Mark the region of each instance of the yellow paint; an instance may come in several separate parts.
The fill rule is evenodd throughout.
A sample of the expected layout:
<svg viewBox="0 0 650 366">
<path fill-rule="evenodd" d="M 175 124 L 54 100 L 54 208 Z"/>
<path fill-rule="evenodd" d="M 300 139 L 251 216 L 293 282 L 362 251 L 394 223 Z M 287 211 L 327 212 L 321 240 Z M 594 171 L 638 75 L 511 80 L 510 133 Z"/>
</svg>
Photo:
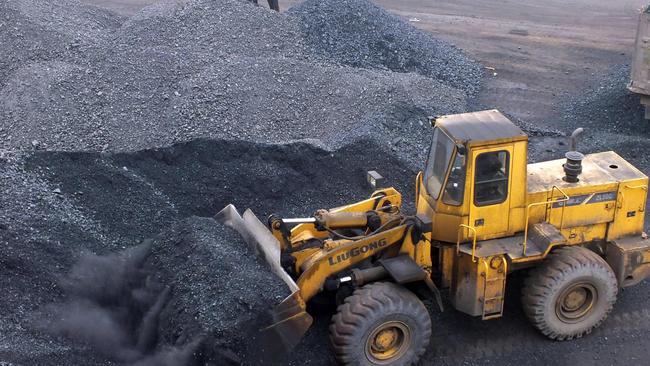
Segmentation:
<svg viewBox="0 0 650 366">
<path fill-rule="evenodd" d="M 432 217 L 434 231 L 431 236 L 434 247 L 438 248 L 438 259 L 442 287 L 451 285 L 455 303 L 463 311 L 477 315 L 477 300 L 481 292 L 477 277 L 477 263 L 482 263 L 483 258 L 473 261 L 471 255 L 455 255 L 455 244 L 459 231 L 461 243 L 470 242 L 474 239 L 470 227 L 476 230 L 478 241 L 521 235 L 523 244 L 524 231 L 531 225 L 546 221 L 558 229 L 564 239 L 548 246 L 543 254 L 535 253 L 521 257 L 522 249 L 513 247 L 519 254 L 511 263 L 525 263 L 529 266 L 542 263 L 553 248 L 559 245 L 580 245 L 591 242 L 613 240 L 620 238 L 638 236 L 642 233 L 646 206 L 648 178 L 613 151 L 586 155 L 583 161 L 583 170 L 578 183 L 564 182 L 563 159 L 527 164 L 527 141 L 518 136 L 512 139 L 502 138 L 490 141 L 465 142 L 467 160 L 463 203 L 458 206 L 446 205 L 441 199 L 435 200 L 428 193 L 420 175 L 416 181 L 417 193 L 417 212 Z M 481 206 L 476 204 L 474 183 L 477 173 L 477 158 L 481 153 L 507 151 L 510 157 L 508 164 L 509 171 L 508 196 L 503 201 L 490 205 Z M 464 143 L 456 139 L 447 130 L 449 122 L 435 124 L 442 129 L 457 143 Z M 449 170 L 442 187 L 446 187 L 450 174 Z"/>
<path fill-rule="evenodd" d="M 567 244 L 571 245 L 578 244 L 588 243 L 588 242 L 604 240 L 605 239 L 608 226 L 607 223 L 599 223 L 595 224 L 574 227 L 570 228 L 566 228 L 561 231 L 563 235 L 567 240 Z"/>
<path fill-rule="evenodd" d="M 646 202 L 647 204 L 648 177 L 644 179 L 639 179 L 621 182 L 618 189 L 619 194 L 616 211 L 614 217 L 614 225 L 610 225 L 607 237 L 608 240 L 615 240 L 631 234 L 641 234 L 643 230 Z M 630 213 L 634 213 L 634 216 L 629 216 Z"/>
<path fill-rule="evenodd" d="M 467 225 L 461 224 L 459 227 L 457 235 L 456 252 L 457 255 L 460 255 L 460 246 L 461 238 L 467 236 L 462 233 L 468 232 L 472 239 L 472 246 L 471 257 L 473 262 L 476 262 L 475 256 L 477 239 L 477 231 L 475 227 Z"/>
<path fill-rule="evenodd" d="M 470 186 L 470 198 L 475 198 L 469 200 L 470 209 L 469 220 L 469 225 L 475 227 L 478 239 L 483 240 L 505 236 L 509 234 L 510 211 L 510 197 L 517 194 L 518 188 L 512 186 L 512 181 L 508 176 L 507 187 L 507 195 L 505 199 L 499 203 L 480 206 L 476 204 L 476 192 L 474 183 L 476 178 L 476 167 L 477 157 L 482 154 L 493 152 L 500 152 L 505 151 L 508 155 L 508 162 L 507 171 L 512 173 L 512 162 L 517 158 L 513 156 L 513 148 L 512 144 L 498 146 L 473 149 L 471 155 L 470 171 L 468 175 Z M 483 222 L 481 225 L 478 224 L 479 220 Z"/>
<path fill-rule="evenodd" d="M 302 297 L 306 302 L 319 292 L 324 284 L 326 279 L 331 275 L 339 272 L 352 266 L 369 257 L 389 248 L 394 245 L 400 243 L 405 232 L 406 226 L 402 225 L 393 229 L 355 241 L 340 246 L 323 254 L 319 260 L 315 261 L 302 272 L 297 282 L 298 286 L 301 290 Z M 377 249 L 363 252 L 360 249 L 375 243 L 379 243 Z"/>
<path fill-rule="evenodd" d="M 455 247 L 451 245 L 443 245 L 440 249 L 439 259 L 440 263 L 440 270 L 442 275 L 441 284 L 443 288 L 447 288 L 451 286 L 454 266 L 456 262 L 457 253 Z"/>
<path fill-rule="evenodd" d="M 454 243 L 457 239 L 457 235 L 458 231 L 451 230 L 451 228 L 458 228 L 462 224 L 466 224 L 468 217 L 466 216 L 457 216 L 445 214 L 436 214 L 434 220 L 433 230 L 435 239 L 443 242 L 447 242 Z M 463 241 L 467 240 L 471 236 L 465 235 L 461 237 Z"/>
<path fill-rule="evenodd" d="M 386 227 L 381 231 L 352 238 L 332 237 L 328 231 L 318 231 L 313 224 L 302 224 L 292 228 L 289 246 L 296 261 L 295 270 L 301 297 L 306 302 L 320 291 L 328 278 L 381 253 L 386 257 L 408 254 L 424 271 L 440 273 L 440 288 L 450 288 L 450 299 L 457 310 L 486 319 L 502 316 L 506 277 L 509 271 L 541 264 L 554 247 L 565 245 L 581 245 L 592 242 L 607 243 L 615 242 L 619 276 L 630 273 L 634 276 L 650 275 L 650 244 L 643 243 L 628 251 L 624 244 L 642 235 L 648 189 L 648 178 L 614 152 L 604 152 L 585 156 L 579 182 L 569 183 L 562 180 L 564 159 L 527 164 L 527 136 L 517 133 L 510 137 L 494 134 L 498 138 L 476 141 L 464 141 L 448 132 L 456 130 L 468 137 L 467 130 L 451 124 L 462 123 L 462 118 L 442 119 L 437 125 L 453 142 L 452 152 L 445 176 L 439 175 L 442 186 L 438 199 L 428 192 L 421 173 L 415 178 L 416 214 L 431 218 L 433 231 L 413 243 L 412 226 L 406 221 L 414 219 L 397 211 L 380 213 L 382 222 L 391 222 L 391 217 L 403 220 Z M 401 207 L 402 197 L 394 188 L 377 190 L 369 199 L 330 210 L 330 213 L 345 212 L 362 214 L 389 205 Z M 483 154 L 498 153 L 507 154 L 507 160 L 499 160 L 496 178 L 491 181 L 480 165 Z M 483 188 L 480 200 L 477 185 L 504 181 L 499 174 L 507 174 L 507 182 L 493 189 L 502 199 L 491 201 Z M 364 215 L 338 216 L 340 226 L 358 227 Z M 322 247 L 298 249 L 314 238 L 323 242 Z M 475 242 L 475 249 L 458 251 L 457 244 Z M 500 120 L 500 131 L 517 131 Z M 496 116 L 492 110 L 487 116 L 480 123 Z M 449 192 L 444 191 L 455 173 L 451 188 Z M 458 178 L 459 171 L 464 173 L 464 185 Z M 281 241 L 281 236 L 275 228 L 272 233 Z M 462 188 L 462 200 L 455 195 Z M 526 244 L 537 250 L 523 250 Z M 451 199 L 445 202 L 445 192 Z"/>
<path fill-rule="evenodd" d="M 388 204 L 401 208 L 402 201 L 401 194 L 393 188 L 388 188 L 375 191 L 371 197 L 365 200 L 352 204 L 328 210 L 331 212 L 363 212 L 370 211 L 378 207 Z M 293 249 L 308 239 L 315 238 L 324 239 L 328 237 L 327 231 L 317 231 L 313 224 L 300 224 L 291 229 L 291 246 Z M 273 233 L 276 238 L 281 238 L 281 234 L 274 230 Z M 281 242 L 281 239 L 277 239 Z"/>
<path fill-rule="evenodd" d="M 470 255 L 462 253 L 455 257 L 456 263 L 450 291 L 450 299 L 455 308 L 472 316 L 480 316 L 484 319 L 489 319 L 501 317 L 503 310 L 503 301 L 505 293 L 505 284 L 508 271 L 508 263 L 504 256 L 492 256 L 473 261 Z"/>
</svg>

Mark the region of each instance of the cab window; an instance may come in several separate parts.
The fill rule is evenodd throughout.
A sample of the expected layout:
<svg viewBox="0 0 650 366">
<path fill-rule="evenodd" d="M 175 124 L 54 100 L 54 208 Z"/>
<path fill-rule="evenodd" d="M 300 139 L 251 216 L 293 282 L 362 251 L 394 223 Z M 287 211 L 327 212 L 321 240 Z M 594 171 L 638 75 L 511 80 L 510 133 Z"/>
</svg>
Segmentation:
<svg viewBox="0 0 650 366">
<path fill-rule="evenodd" d="M 462 204 L 464 196 L 465 178 L 465 163 L 466 161 L 465 156 L 457 151 L 455 158 L 450 171 L 443 195 L 443 203 L 454 206 L 459 206 Z"/>
<path fill-rule="evenodd" d="M 429 151 L 424 178 L 427 191 L 434 199 L 438 199 L 451 158 L 454 147 L 453 141 L 444 133 L 439 129 L 435 128 L 432 143 Z"/>
<path fill-rule="evenodd" d="M 509 163 L 509 153 L 506 151 L 496 151 L 483 153 L 477 156 L 475 163 L 475 187 L 474 204 L 477 206 L 483 206 L 501 203 L 507 199 L 508 191 Z"/>
</svg>

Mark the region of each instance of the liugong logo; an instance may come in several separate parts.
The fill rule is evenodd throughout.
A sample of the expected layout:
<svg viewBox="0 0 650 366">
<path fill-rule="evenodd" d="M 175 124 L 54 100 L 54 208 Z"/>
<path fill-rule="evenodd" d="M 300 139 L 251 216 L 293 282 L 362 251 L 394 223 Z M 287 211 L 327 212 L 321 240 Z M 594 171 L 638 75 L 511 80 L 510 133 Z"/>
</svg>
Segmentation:
<svg viewBox="0 0 650 366">
<path fill-rule="evenodd" d="M 380 248 L 384 247 L 388 244 L 387 239 L 383 238 L 373 242 L 369 243 L 356 248 L 351 249 L 341 254 L 339 254 L 335 257 L 331 257 L 327 260 L 331 266 L 339 263 L 348 259 L 359 255 L 364 254 L 370 251 L 374 251 Z"/>
</svg>

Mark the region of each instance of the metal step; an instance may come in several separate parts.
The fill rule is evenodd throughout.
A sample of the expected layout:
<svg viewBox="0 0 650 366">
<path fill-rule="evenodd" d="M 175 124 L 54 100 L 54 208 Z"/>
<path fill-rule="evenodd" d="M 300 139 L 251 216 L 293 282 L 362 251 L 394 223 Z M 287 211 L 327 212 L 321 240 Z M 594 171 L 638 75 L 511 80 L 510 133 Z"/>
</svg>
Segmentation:
<svg viewBox="0 0 650 366">
<path fill-rule="evenodd" d="M 480 260 L 481 275 L 484 279 L 482 310 L 482 317 L 484 320 L 501 317 L 503 313 L 503 308 L 505 292 L 505 288 L 507 268 L 507 261 L 502 257 L 502 264 L 496 268 L 494 268 L 484 259 Z"/>
<path fill-rule="evenodd" d="M 524 234 L 522 233 L 509 237 L 480 241 L 477 242 L 475 256 L 481 258 L 503 254 L 507 255 L 509 259 L 514 260 L 520 259 L 526 257 L 531 257 L 540 256 L 546 253 L 552 245 L 561 244 L 566 243 L 566 239 L 561 233 L 559 229 L 551 224 L 545 222 L 541 222 L 529 226 L 527 245 L 525 257 L 523 251 Z M 460 252 L 470 255 L 472 254 L 472 243 L 460 244 Z"/>
<path fill-rule="evenodd" d="M 542 222 L 531 225 L 529 230 L 528 243 L 534 243 L 536 251 L 540 251 L 542 253 L 546 253 L 552 245 L 561 244 L 566 243 L 566 238 L 561 233 L 559 229 L 555 226 L 546 222 Z M 527 251 L 526 255 L 528 256 L 533 255 Z"/>
</svg>

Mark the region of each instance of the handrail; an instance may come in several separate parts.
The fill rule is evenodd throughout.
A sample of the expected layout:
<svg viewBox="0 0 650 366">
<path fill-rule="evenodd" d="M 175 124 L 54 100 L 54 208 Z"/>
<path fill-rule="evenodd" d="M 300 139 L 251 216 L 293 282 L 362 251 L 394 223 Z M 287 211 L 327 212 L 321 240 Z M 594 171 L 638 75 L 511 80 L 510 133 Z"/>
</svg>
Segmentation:
<svg viewBox="0 0 650 366">
<path fill-rule="evenodd" d="M 472 231 L 473 235 L 472 254 L 472 261 L 476 263 L 475 255 L 477 239 L 477 233 L 475 228 L 464 224 L 460 224 L 458 230 L 457 238 L 456 253 L 458 256 L 460 253 L 461 228 L 466 228 Z"/>
<path fill-rule="evenodd" d="M 523 255 L 526 256 L 527 245 L 528 231 L 530 215 L 530 207 L 542 205 L 547 206 L 550 204 L 569 201 L 570 197 L 561 189 L 558 186 L 554 185 L 551 192 L 551 198 L 549 201 L 541 202 L 537 202 L 529 204 L 526 209 L 526 215 L 524 239 L 523 244 Z M 560 230 L 562 230 L 563 226 L 564 211 L 566 206 L 564 203 L 562 206 L 560 221 Z M 564 196 L 563 198 L 558 200 L 554 200 L 554 193 L 556 189 Z M 553 209 L 552 205 L 547 218 L 547 220 L 550 220 L 551 214 Z"/>
<path fill-rule="evenodd" d="M 486 259 L 479 261 L 485 266 L 485 270 L 481 274 L 483 278 L 484 286 L 483 286 L 482 307 L 482 319 L 485 320 L 486 308 L 486 306 L 487 300 L 485 295 L 487 291 L 488 279 L 489 266 Z M 501 259 L 504 256 L 500 256 Z"/>
</svg>

